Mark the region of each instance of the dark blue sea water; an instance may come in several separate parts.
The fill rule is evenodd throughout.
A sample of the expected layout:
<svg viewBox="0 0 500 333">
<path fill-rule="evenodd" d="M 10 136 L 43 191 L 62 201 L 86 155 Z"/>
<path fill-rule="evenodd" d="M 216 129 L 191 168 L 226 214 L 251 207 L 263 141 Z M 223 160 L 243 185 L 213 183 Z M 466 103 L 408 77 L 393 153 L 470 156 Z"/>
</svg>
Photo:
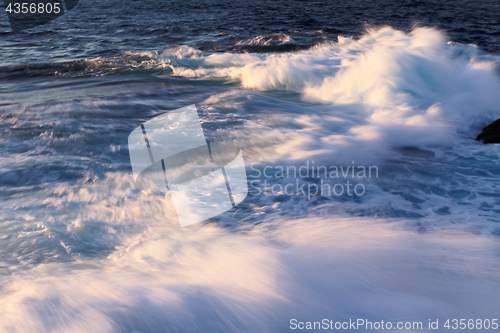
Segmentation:
<svg viewBox="0 0 500 333">
<path fill-rule="evenodd" d="M 50 23 L 12 34 L 2 6 L 0 25 L 0 332 L 288 332 L 291 318 L 306 322 L 326 319 L 340 322 L 361 318 L 375 322 L 423 322 L 423 331 L 428 331 L 428 320 L 439 320 L 441 330 L 447 319 L 494 319 L 498 317 L 500 260 L 500 147 L 474 141 L 483 127 L 500 117 L 500 3 L 496 1 L 154 1 L 82 0 L 73 10 Z M 136 127 L 157 116 L 195 103 L 207 140 L 233 142 L 242 148 L 251 193 L 235 208 L 204 223 L 182 228 L 167 215 L 166 190 L 143 190 L 134 183 L 127 138 Z M 285 168 L 307 171 L 307 175 L 277 172 Z M 317 191 L 326 184 L 337 189 L 338 194 Z M 361 169 L 374 171 L 371 175 L 360 176 Z"/>
</svg>

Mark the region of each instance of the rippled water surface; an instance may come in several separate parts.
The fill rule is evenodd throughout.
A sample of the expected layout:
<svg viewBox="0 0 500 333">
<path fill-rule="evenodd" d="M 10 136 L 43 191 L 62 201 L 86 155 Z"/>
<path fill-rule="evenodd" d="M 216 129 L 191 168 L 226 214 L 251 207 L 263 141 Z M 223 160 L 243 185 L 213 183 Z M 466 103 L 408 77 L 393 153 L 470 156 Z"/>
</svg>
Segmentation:
<svg viewBox="0 0 500 333">
<path fill-rule="evenodd" d="M 428 320 L 498 317 L 500 209 L 500 151 L 497 145 L 484 145 L 474 140 L 484 126 L 500 117 L 499 77 L 500 11 L 498 1 L 334 1 L 104 1 L 82 0 L 74 10 L 48 24 L 13 35 L 1 15 L 0 48 L 0 330 L 7 332 L 289 332 L 292 317 L 302 321 L 365 319 L 376 321 L 423 321 L 425 330 Z M 126 139 L 133 129 L 160 114 L 195 103 L 207 139 L 232 141 L 242 148 L 250 189 L 248 197 L 235 208 L 203 224 L 180 229 L 165 213 L 165 190 L 143 190 L 134 183 Z M 347 181 L 364 189 L 362 195 L 316 193 L 323 184 L 345 186 Z M 313 176 L 320 166 L 332 170 L 371 168 L 377 172 L 365 177 L 339 171 L 339 176 Z M 281 166 L 312 172 L 310 176 L 275 175 Z M 293 192 L 280 191 L 292 183 Z"/>
</svg>

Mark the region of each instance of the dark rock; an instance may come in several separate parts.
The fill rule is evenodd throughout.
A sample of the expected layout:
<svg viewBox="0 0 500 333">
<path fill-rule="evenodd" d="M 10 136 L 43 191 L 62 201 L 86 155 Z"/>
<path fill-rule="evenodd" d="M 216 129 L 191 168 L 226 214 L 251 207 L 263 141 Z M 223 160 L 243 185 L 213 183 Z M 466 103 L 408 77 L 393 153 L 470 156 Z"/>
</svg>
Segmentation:
<svg viewBox="0 0 500 333">
<path fill-rule="evenodd" d="M 500 119 L 499 119 L 487 126 L 482 130 L 481 134 L 479 134 L 476 138 L 477 141 L 480 141 L 486 144 L 496 143 L 500 143 Z"/>
</svg>

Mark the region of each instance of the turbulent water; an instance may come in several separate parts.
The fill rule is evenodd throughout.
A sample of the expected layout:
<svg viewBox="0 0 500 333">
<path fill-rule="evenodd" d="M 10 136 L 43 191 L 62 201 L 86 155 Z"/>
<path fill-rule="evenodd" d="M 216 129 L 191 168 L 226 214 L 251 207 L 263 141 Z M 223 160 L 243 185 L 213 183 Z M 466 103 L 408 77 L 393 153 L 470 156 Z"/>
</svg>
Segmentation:
<svg viewBox="0 0 500 333">
<path fill-rule="evenodd" d="M 131 2 L 82 0 L 75 9 L 52 23 L 12 35 L 5 20 L 1 29 L 0 86 L 0 331 L 18 332 L 289 332 L 291 319 L 306 321 L 365 319 L 376 321 L 422 321 L 426 332 L 429 319 L 494 319 L 498 316 L 500 260 L 500 147 L 474 141 L 483 127 L 500 117 L 499 8 L 498 1 L 466 2 L 447 1 L 317 2 L 135 1 Z M 243 151 L 250 190 L 248 197 L 235 208 L 207 222 L 180 229 L 165 213 L 167 190 L 142 190 L 134 183 L 126 138 L 136 127 L 159 114 L 196 103 L 207 140 L 235 141 Z M 322 193 L 320 188 L 327 185 L 339 192 Z"/>
</svg>

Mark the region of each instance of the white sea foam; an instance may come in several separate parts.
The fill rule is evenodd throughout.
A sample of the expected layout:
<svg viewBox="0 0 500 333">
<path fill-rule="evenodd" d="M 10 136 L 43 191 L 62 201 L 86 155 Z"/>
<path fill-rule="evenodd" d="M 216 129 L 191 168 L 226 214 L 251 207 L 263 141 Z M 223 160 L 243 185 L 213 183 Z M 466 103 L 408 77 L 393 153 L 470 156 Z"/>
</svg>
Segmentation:
<svg viewBox="0 0 500 333">
<path fill-rule="evenodd" d="M 8 109 L 13 127 L 32 131 L 29 138 L 8 138 L 9 148 L 25 148 L 0 159 L 0 170 L 10 182 L 18 170 L 27 178 L 25 186 L 3 186 L 1 190 L 14 195 L 0 204 L 2 212 L 0 262 L 9 274 L 1 276 L 0 331 L 11 332 L 221 331 L 238 332 L 288 332 L 290 319 L 317 321 L 327 318 L 337 321 L 360 318 L 376 321 L 423 321 L 450 318 L 494 318 L 499 296 L 498 242 L 490 233 L 498 233 L 496 206 L 498 202 L 497 172 L 500 168 L 498 148 L 479 145 L 471 140 L 483 125 L 499 116 L 499 82 L 494 70 L 495 57 L 481 54 L 475 47 L 446 43 L 446 35 L 434 29 L 417 29 L 408 35 L 390 28 L 369 31 L 362 39 L 339 38 L 338 43 L 321 45 L 306 51 L 275 54 L 206 54 L 185 46 L 170 49 L 160 55 L 129 54 L 125 57 L 145 57 L 148 67 L 170 67 L 175 75 L 230 82 L 241 88 L 212 94 L 199 105 L 204 126 L 217 125 L 216 135 L 232 138 L 242 146 L 246 162 L 303 164 L 305 159 L 321 164 L 378 164 L 381 177 L 368 185 L 367 195 L 350 202 L 322 199 L 320 203 L 299 198 L 249 197 L 242 207 L 228 213 L 220 222 L 179 229 L 165 215 L 165 192 L 136 189 L 131 173 L 116 171 L 102 161 L 108 153 L 126 149 L 117 143 L 104 144 L 99 156 L 52 154 L 52 148 L 64 145 L 85 149 L 92 145 L 81 140 L 96 137 L 96 128 L 116 130 L 115 124 L 98 124 L 92 129 L 76 127 L 68 117 L 38 128 L 46 113 L 85 108 L 91 111 L 129 106 L 127 102 L 83 100 L 48 106 L 19 105 Z M 106 172 L 81 171 L 75 178 L 53 181 L 43 167 L 62 162 L 83 166 L 94 161 Z M 154 106 L 156 112 L 157 101 L 141 96 L 140 105 Z M 379 218 L 349 218 L 347 212 Z M 418 148 L 414 154 L 396 148 L 409 146 Z M 51 126 L 65 129 L 65 135 L 57 136 Z M 380 218 L 397 215 L 397 219 Z"/>
<path fill-rule="evenodd" d="M 301 321 L 320 321 L 326 318 L 337 321 L 361 318 L 373 321 L 422 321 L 425 329 L 428 319 L 443 321 L 455 317 L 494 318 L 498 296 L 500 266 L 492 254 L 498 250 L 498 244 L 491 238 L 478 238 L 467 234 L 442 232 L 420 235 L 404 231 L 394 223 L 356 219 L 319 219 L 309 218 L 285 222 L 271 221 L 239 233 L 230 233 L 212 225 L 186 229 L 151 228 L 126 240 L 118 250 L 107 259 L 59 264 L 42 264 L 31 270 L 17 273 L 2 282 L 0 329 L 6 332 L 84 332 L 147 331 L 182 332 L 215 331 L 248 332 L 258 331 L 277 332 L 288 331 L 290 319 L 295 318 Z"/>
</svg>

